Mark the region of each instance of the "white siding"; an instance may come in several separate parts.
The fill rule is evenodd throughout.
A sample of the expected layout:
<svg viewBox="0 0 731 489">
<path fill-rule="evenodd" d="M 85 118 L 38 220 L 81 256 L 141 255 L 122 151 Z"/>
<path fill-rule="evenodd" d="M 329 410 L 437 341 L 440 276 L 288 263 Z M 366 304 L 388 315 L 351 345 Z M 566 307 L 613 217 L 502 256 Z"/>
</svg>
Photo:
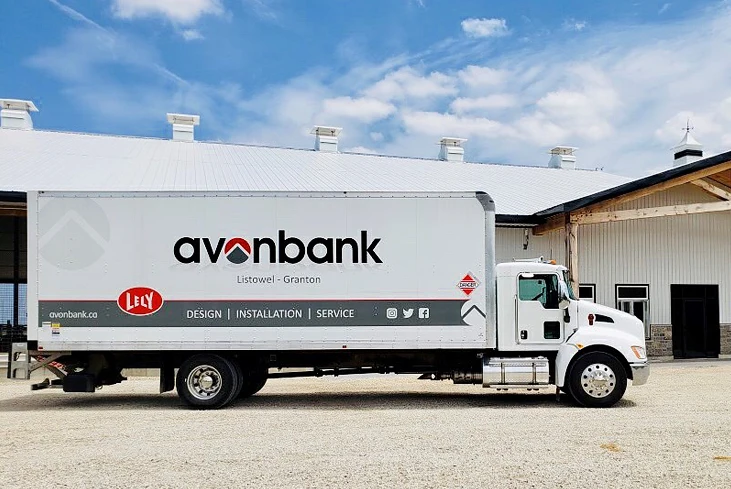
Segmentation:
<svg viewBox="0 0 731 489">
<path fill-rule="evenodd" d="M 533 236 L 531 228 L 508 228 L 499 227 L 496 232 L 496 258 L 497 262 L 506 262 L 515 259 L 537 258 L 542 256 L 547 260 L 555 259 L 558 263 L 563 264 L 565 253 L 565 246 L 563 236 L 563 231 L 549 233 L 548 235 L 542 236 Z M 526 229 L 528 232 L 528 246 L 526 250 L 523 249 Z"/>
<path fill-rule="evenodd" d="M 579 226 L 579 283 L 595 283 L 598 302 L 615 308 L 615 284 L 648 284 L 650 288 L 650 319 L 652 324 L 670 324 L 670 284 L 719 284 L 720 312 L 720 323 L 731 323 L 731 212 L 678 216 Z M 501 262 L 515 258 L 541 256 L 565 264 L 563 232 L 557 231 L 541 237 L 530 236 L 528 251 L 523 251 L 523 229 L 503 229 L 497 232 L 497 257 Z M 623 209 L 672 205 L 716 200 L 692 184 L 679 187 L 616 207 Z"/>
</svg>

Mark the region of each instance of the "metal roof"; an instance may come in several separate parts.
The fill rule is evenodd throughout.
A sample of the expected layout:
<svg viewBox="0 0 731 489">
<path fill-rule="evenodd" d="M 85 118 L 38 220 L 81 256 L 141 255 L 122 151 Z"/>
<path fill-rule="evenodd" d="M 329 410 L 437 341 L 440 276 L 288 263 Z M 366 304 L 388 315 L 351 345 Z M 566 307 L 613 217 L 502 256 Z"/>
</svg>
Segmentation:
<svg viewBox="0 0 731 489">
<path fill-rule="evenodd" d="M 630 181 L 614 187 L 559 204 L 541 211 L 536 214 L 545 217 L 566 212 L 570 212 L 637 190 L 648 187 L 679 177 L 683 176 L 721 164 L 731 161 L 731 150 L 714 156 L 698 160 L 694 162 L 666 170 L 641 178 Z"/>
<path fill-rule="evenodd" d="M 30 190 L 149 191 L 241 190 L 248 191 L 485 191 L 495 200 L 497 214 L 507 216 L 529 216 L 542 210 L 623 184 L 631 179 L 594 170 L 570 170 L 541 167 L 459 162 L 350 153 L 328 153 L 305 149 L 293 149 L 198 141 L 187 142 L 147 138 L 45 131 L 0 129 L 0 192 L 25 192 Z"/>
</svg>

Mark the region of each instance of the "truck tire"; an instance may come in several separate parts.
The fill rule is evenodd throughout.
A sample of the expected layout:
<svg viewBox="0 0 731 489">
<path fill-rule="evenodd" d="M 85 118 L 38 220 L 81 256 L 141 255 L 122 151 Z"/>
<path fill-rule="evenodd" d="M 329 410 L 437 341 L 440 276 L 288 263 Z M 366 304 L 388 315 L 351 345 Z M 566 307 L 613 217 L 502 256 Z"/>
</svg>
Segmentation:
<svg viewBox="0 0 731 489">
<path fill-rule="evenodd" d="M 267 382 L 268 374 L 268 368 L 252 369 L 248 371 L 248 375 L 245 375 L 243 381 L 243 385 L 238 396 L 241 399 L 249 397 L 255 394 L 261 390 Z"/>
<path fill-rule="evenodd" d="M 245 382 L 245 378 L 241 367 L 239 363 L 232 359 L 225 359 L 230 363 L 235 375 L 237 383 L 236 388 L 232 392 L 230 398 L 226 404 L 228 404 L 238 398 L 243 387 Z"/>
<path fill-rule="evenodd" d="M 585 407 L 600 408 L 610 407 L 617 403 L 625 393 L 627 385 L 627 375 L 623 365 L 614 355 L 604 352 L 596 352 L 585 353 L 575 361 L 568 374 L 567 385 L 569 393 L 578 404 Z"/>
<path fill-rule="evenodd" d="M 216 409 L 226 406 L 238 394 L 242 384 L 240 372 L 230 360 L 215 354 L 198 354 L 190 357 L 183 362 L 178 371 L 176 382 L 176 388 L 179 396 L 189 407 L 199 409 Z"/>
</svg>

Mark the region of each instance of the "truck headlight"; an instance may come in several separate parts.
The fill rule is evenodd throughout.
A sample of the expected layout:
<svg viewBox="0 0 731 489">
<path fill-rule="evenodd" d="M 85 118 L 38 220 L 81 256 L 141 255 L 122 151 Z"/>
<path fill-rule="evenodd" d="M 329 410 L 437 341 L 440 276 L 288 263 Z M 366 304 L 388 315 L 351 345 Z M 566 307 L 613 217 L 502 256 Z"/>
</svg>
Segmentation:
<svg viewBox="0 0 731 489">
<path fill-rule="evenodd" d="M 645 359 L 646 357 L 646 353 L 644 348 L 640 346 L 631 346 L 631 348 L 633 352 L 638 359 Z"/>
</svg>

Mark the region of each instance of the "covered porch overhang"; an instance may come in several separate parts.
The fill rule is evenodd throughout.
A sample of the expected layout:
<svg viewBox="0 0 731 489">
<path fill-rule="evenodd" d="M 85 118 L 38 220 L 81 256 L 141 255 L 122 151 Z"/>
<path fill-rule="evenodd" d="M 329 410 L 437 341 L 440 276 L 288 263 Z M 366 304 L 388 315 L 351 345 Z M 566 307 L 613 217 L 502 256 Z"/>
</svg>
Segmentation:
<svg viewBox="0 0 731 489">
<path fill-rule="evenodd" d="M 580 225 L 647 219 L 662 217 L 731 211 L 731 151 L 712 157 L 701 160 L 657 174 L 630 182 L 624 185 L 549 209 L 538 214 L 544 217 L 544 222 L 534 227 L 532 233 L 538 236 L 563 229 L 565 236 L 565 262 L 570 272 L 571 287 L 577 292 L 580 281 L 578 236 Z M 632 208 L 618 210 L 611 208 L 632 202 L 647 196 L 688 184 L 695 185 L 714 198 L 712 201 L 657 207 L 628 206 Z"/>
</svg>

